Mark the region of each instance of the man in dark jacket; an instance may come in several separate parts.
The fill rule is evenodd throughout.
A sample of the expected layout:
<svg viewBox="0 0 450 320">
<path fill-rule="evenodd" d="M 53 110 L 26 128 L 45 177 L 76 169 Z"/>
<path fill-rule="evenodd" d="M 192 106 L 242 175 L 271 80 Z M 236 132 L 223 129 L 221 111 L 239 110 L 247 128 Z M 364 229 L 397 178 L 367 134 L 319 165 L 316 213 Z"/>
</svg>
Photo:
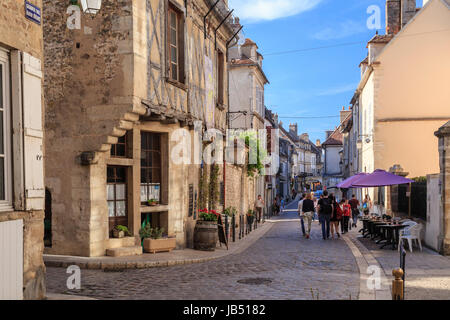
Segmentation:
<svg viewBox="0 0 450 320">
<path fill-rule="evenodd" d="M 330 222 L 331 216 L 334 210 L 333 204 L 331 200 L 328 196 L 328 191 L 324 189 L 323 194 L 323 198 L 320 199 L 318 203 L 319 219 L 321 221 L 322 229 L 322 235 L 324 240 L 328 239 L 330 236 Z"/>
</svg>

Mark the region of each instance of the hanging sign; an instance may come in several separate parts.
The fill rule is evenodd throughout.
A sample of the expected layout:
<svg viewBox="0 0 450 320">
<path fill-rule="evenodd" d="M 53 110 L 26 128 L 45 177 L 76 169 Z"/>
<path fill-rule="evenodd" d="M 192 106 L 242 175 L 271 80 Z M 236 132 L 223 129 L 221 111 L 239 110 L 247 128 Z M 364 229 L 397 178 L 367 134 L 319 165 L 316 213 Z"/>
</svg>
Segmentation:
<svg viewBox="0 0 450 320">
<path fill-rule="evenodd" d="M 25 0 L 25 14 L 26 18 L 38 24 L 39 25 L 41 25 L 41 9 L 38 7 Z"/>
</svg>

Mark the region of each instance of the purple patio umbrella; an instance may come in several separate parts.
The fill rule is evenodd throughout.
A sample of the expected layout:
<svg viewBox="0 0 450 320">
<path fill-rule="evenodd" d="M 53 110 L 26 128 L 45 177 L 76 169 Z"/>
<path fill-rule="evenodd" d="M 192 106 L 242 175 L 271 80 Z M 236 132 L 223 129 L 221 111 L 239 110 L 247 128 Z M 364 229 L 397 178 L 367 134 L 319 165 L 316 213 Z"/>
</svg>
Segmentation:
<svg viewBox="0 0 450 320">
<path fill-rule="evenodd" d="M 396 185 L 412 183 L 415 181 L 384 171 L 384 170 L 377 169 L 371 174 L 362 177 L 353 183 L 352 187 L 362 188 L 371 187 L 378 187 Z"/>
<path fill-rule="evenodd" d="M 339 188 L 348 189 L 353 187 L 353 184 L 363 177 L 367 175 L 367 173 L 359 173 L 355 175 L 351 177 L 350 177 L 343 181 L 336 185 L 338 186 L 335 187 Z"/>
</svg>

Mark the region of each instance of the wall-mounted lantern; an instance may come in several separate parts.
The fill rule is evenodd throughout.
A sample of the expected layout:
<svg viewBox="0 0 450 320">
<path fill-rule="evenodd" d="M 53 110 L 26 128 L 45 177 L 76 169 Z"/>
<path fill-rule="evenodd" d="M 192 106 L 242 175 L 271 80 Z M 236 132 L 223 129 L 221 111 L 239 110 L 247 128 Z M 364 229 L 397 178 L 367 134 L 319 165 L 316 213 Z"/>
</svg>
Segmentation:
<svg viewBox="0 0 450 320">
<path fill-rule="evenodd" d="M 101 8 L 102 0 L 81 0 L 81 5 L 84 13 L 88 13 L 91 14 L 96 15 Z"/>
</svg>

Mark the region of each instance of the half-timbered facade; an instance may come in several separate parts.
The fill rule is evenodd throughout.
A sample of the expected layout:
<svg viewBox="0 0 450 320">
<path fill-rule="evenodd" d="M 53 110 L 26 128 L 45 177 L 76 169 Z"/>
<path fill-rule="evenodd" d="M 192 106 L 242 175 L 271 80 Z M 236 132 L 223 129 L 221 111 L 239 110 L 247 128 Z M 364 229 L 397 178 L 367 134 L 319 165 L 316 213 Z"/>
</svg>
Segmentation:
<svg viewBox="0 0 450 320">
<path fill-rule="evenodd" d="M 139 228 L 146 223 L 165 229 L 164 233 L 177 239 L 177 248 L 191 247 L 201 192 L 199 182 L 202 174 L 210 174 L 210 168 L 195 161 L 193 152 L 189 158 L 180 146 L 198 141 L 202 149 L 201 134 L 206 128 L 215 128 L 225 133 L 228 96 L 226 89 L 227 75 L 227 42 L 234 36 L 235 28 L 226 1 L 217 1 L 201 0 L 184 1 L 180 0 L 103 0 L 101 10 L 95 15 L 83 13 L 80 7 L 50 0 L 44 0 L 45 53 L 47 108 L 46 160 L 47 185 L 51 215 L 52 241 L 46 252 L 87 256 L 140 254 Z M 112 238 L 112 229 L 118 225 L 127 226 L 132 236 L 122 240 Z M 223 189 L 222 169 L 218 169 L 219 184 Z"/>
</svg>

